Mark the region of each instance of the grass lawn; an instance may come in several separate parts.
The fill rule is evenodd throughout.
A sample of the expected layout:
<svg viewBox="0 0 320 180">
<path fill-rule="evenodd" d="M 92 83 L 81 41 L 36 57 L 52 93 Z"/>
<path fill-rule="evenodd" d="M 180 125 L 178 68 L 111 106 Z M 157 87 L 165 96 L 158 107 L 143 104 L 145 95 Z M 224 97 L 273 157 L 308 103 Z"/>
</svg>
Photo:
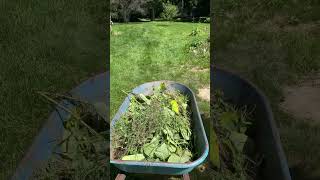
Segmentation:
<svg viewBox="0 0 320 180">
<path fill-rule="evenodd" d="M 216 1 L 215 10 L 216 18 L 214 34 L 215 54 L 216 65 L 236 72 L 250 80 L 263 90 L 270 100 L 279 129 L 281 139 L 288 161 L 293 179 L 320 179 L 320 125 L 319 121 L 313 122 L 309 120 L 293 118 L 292 114 L 285 113 L 279 108 L 279 104 L 283 98 L 282 88 L 286 85 L 295 83 L 304 76 L 319 71 L 320 63 L 320 28 L 319 24 L 320 16 L 320 1 L 307 0 L 285 1 L 278 0 L 266 1 L 251 0 L 246 2 L 234 1 Z"/>
<path fill-rule="evenodd" d="M 182 83 L 188 86 L 197 94 L 199 88 L 210 87 L 209 66 L 209 52 L 205 53 L 200 57 L 188 51 L 190 45 L 200 42 L 206 42 L 209 36 L 209 24 L 197 23 L 165 22 L 144 22 L 142 23 L 115 24 L 112 29 L 110 44 L 111 58 L 110 65 L 111 81 L 110 85 L 111 115 L 112 118 L 120 106 L 126 95 L 123 91 L 128 92 L 137 86 L 146 82 L 161 80 L 170 80 Z M 209 102 L 198 99 L 201 112 L 209 113 Z M 197 35 L 190 36 L 193 30 L 197 30 Z M 197 73 L 193 68 L 197 67 Z"/>
<path fill-rule="evenodd" d="M 47 118 L 51 109 L 45 101 L 36 94 L 37 90 L 57 92 L 65 92 L 69 90 L 80 82 L 97 73 L 105 71 L 106 67 L 106 39 L 105 22 L 106 2 L 95 0 L 91 1 L 85 0 L 53 1 L 27 0 L 29 1 L 11 0 L 0 0 L 0 47 L 0 120 L 1 124 L 0 129 L 0 179 L 8 179 L 13 173 L 18 163 L 25 153 L 44 122 Z"/>
</svg>

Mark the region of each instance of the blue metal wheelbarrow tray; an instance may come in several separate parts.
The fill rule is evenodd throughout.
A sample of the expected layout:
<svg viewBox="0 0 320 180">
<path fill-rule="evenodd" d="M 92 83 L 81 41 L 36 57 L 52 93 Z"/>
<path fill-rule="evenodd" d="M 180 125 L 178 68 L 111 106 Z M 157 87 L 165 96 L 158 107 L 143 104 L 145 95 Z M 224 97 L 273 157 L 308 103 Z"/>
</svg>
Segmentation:
<svg viewBox="0 0 320 180">
<path fill-rule="evenodd" d="M 17 167 L 16 171 L 12 177 L 12 180 L 26 180 L 32 177 L 33 172 L 46 164 L 53 152 L 58 150 L 54 150 L 59 142 L 63 139 L 63 131 L 64 133 L 63 121 L 69 117 L 69 113 L 62 109 L 58 107 L 55 111 L 53 111 L 47 121 L 46 121 L 38 135 L 35 138 L 31 146 L 26 154 Z M 72 96 L 91 103 L 95 103 L 99 102 L 108 104 L 107 100 L 108 100 L 107 96 L 109 91 L 109 72 L 106 72 L 93 77 L 82 83 L 78 86 L 70 91 L 70 93 Z M 64 100 L 61 104 L 68 108 L 73 107 L 70 103 Z"/>
<path fill-rule="evenodd" d="M 120 160 L 112 158 L 112 151 L 110 154 L 110 163 L 119 169 L 126 172 L 131 173 L 155 174 L 178 175 L 186 174 L 191 171 L 205 160 L 207 156 L 209 151 L 209 147 L 205 131 L 203 125 L 202 121 L 194 94 L 189 88 L 181 84 L 175 82 L 169 81 L 156 81 L 143 84 L 133 89 L 132 93 L 136 94 L 141 93 L 145 95 L 149 95 L 153 93 L 153 88 L 159 86 L 163 82 L 165 83 L 168 90 L 170 91 L 177 90 L 181 93 L 188 97 L 190 101 L 191 111 L 191 123 L 192 129 L 194 136 L 194 143 L 196 154 L 198 154 L 197 159 L 191 162 L 185 163 L 178 163 L 156 162 L 130 161 Z M 130 103 L 130 99 L 131 95 L 128 95 L 114 117 L 111 123 L 111 135 L 112 133 L 112 128 L 115 124 L 120 118 L 122 114 L 126 112 L 128 108 Z M 111 152 L 112 150 L 112 143 L 111 145 Z"/>
</svg>

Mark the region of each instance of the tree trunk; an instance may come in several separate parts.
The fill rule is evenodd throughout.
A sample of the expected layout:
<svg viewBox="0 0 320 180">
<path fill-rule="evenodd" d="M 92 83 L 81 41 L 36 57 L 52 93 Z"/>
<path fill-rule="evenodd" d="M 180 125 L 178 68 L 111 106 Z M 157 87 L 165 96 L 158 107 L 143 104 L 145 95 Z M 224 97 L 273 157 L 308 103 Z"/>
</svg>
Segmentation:
<svg viewBox="0 0 320 180">
<path fill-rule="evenodd" d="M 123 10 L 123 20 L 125 23 L 129 22 L 129 17 L 128 19 L 129 13 L 125 10 Z"/>
<path fill-rule="evenodd" d="M 152 7 L 151 20 L 152 21 L 154 21 L 155 17 L 155 12 L 154 7 Z"/>
<path fill-rule="evenodd" d="M 182 0 L 181 3 L 181 11 L 183 17 L 184 15 L 184 0 Z"/>
</svg>

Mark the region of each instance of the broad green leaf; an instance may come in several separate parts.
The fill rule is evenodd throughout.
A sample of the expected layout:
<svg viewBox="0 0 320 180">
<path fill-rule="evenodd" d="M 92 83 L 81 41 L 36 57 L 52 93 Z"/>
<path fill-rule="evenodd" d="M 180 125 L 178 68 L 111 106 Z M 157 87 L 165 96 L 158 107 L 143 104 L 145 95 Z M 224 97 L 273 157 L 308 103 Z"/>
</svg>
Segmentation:
<svg viewBox="0 0 320 180">
<path fill-rule="evenodd" d="M 168 147 L 169 151 L 171 152 L 175 152 L 176 150 L 176 149 L 175 145 L 170 144 Z"/>
<path fill-rule="evenodd" d="M 176 100 L 173 100 L 170 102 L 172 111 L 173 111 L 177 114 L 179 114 L 179 108 L 178 104 Z"/>
<path fill-rule="evenodd" d="M 170 156 L 170 151 L 169 151 L 167 146 L 164 142 L 162 145 L 161 143 L 161 146 L 156 149 L 155 153 L 156 157 L 157 157 L 164 161 Z"/>
<path fill-rule="evenodd" d="M 176 154 L 173 153 L 173 155 L 172 153 L 168 159 L 168 162 L 175 163 L 180 163 L 181 159 L 181 157 Z"/>
<path fill-rule="evenodd" d="M 239 118 L 236 112 L 229 111 L 227 112 L 223 112 L 220 117 L 220 123 L 222 126 L 223 127 L 231 131 L 237 130 L 236 129 L 236 125 L 238 121 Z"/>
<path fill-rule="evenodd" d="M 159 144 L 159 138 L 160 138 L 158 134 L 157 136 L 153 137 L 153 138 L 150 143 L 145 144 L 142 149 L 143 149 L 144 154 L 148 156 L 146 157 L 152 158 L 154 157 L 154 153 L 156 150 Z"/>
<path fill-rule="evenodd" d="M 209 139 L 210 143 L 210 148 L 209 155 L 210 161 L 214 167 L 220 168 L 220 161 L 219 146 L 217 136 L 215 131 L 212 127 L 210 130 L 210 135 Z"/>
<path fill-rule="evenodd" d="M 158 145 L 160 137 L 161 136 L 157 135 L 155 136 L 154 136 L 152 140 L 151 139 L 150 143 L 157 143 Z"/>
<path fill-rule="evenodd" d="M 178 156 L 182 156 L 183 154 L 183 150 L 180 146 L 178 147 L 177 148 L 176 153 Z"/>
<path fill-rule="evenodd" d="M 148 143 L 143 146 L 143 151 L 146 156 L 147 154 L 147 157 L 152 158 L 154 157 L 154 154 L 158 146 L 158 143 Z"/>
<path fill-rule="evenodd" d="M 230 139 L 234 145 L 236 149 L 240 152 L 244 151 L 243 150 L 243 148 L 246 142 L 248 137 L 246 137 L 248 136 L 242 133 L 240 133 L 233 131 L 232 131 L 230 135 Z"/>
<path fill-rule="evenodd" d="M 178 155 L 174 153 L 170 155 L 169 159 L 168 157 L 168 162 L 177 163 L 184 163 L 190 161 L 190 160 L 192 156 L 191 152 L 189 150 L 185 150 L 180 157 L 179 155 Z"/>
<path fill-rule="evenodd" d="M 135 154 L 133 155 L 127 155 L 122 157 L 122 160 L 139 161 L 141 161 L 145 159 L 144 155 L 142 154 Z"/>
<path fill-rule="evenodd" d="M 180 128 L 181 134 L 185 140 L 189 140 L 190 139 L 189 135 L 190 136 L 187 130 L 183 128 Z"/>
</svg>

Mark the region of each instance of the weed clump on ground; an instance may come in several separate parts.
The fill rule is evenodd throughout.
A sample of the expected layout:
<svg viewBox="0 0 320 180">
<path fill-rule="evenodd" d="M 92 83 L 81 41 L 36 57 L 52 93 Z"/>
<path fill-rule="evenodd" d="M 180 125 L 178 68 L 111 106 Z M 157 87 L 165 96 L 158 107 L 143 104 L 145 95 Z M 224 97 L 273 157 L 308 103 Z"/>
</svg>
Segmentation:
<svg viewBox="0 0 320 180">
<path fill-rule="evenodd" d="M 115 124 L 112 131 L 112 143 L 113 155 L 115 159 L 143 161 L 159 161 L 179 163 L 184 163 L 189 161 L 193 158 L 191 141 L 192 136 L 189 105 L 188 104 L 188 97 L 184 96 L 178 91 L 171 91 L 167 90 L 165 84 L 163 83 L 158 87 L 154 88 L 153 94 L 146 96 L 142 94 L 131 94 L 130 104 L 128 109 Z"/>
</svg>

